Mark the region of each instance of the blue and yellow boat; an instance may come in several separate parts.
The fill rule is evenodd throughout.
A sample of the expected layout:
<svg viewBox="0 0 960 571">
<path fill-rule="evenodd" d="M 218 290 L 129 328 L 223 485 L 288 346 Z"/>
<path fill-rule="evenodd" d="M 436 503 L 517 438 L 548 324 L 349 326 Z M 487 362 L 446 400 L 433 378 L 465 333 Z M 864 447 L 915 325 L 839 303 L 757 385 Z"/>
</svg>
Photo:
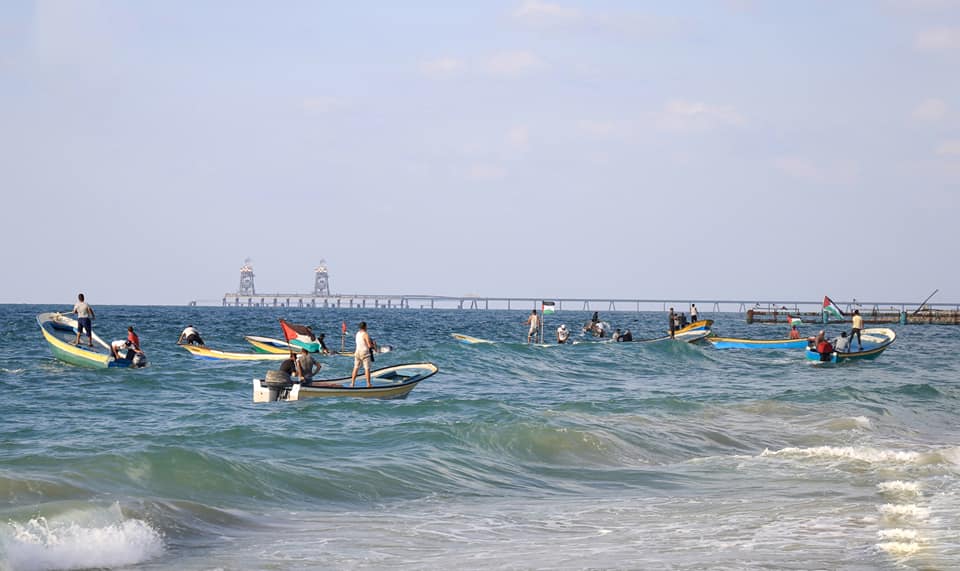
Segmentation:
<svg viewBox="0 0 960 571">
<path fill-rule="evenodd" d="M 93 347 L 86 344 L 75 345 L 78 324 L 76 320 L 57 312 L 40 313 L 36 318 L 44 337 L 54 357 L 64 362 L 74 365 L 92 368 L 104 369 L 109 368 L 140 368 L 146 366 L 146 358 L 124 358 L 118 359 L 114 357 L 109 344 L 95 333 L 92 334 Z M 87 342 L 87 336 L 81 336 L 81 342 Z"/>
<path fill-rule="evenodd" d="M 287 359 L 291 353 L 288 349 L 285 353 L 249 353 L 222 351 L 208 348 L 204 346 L 184 345 L 180 345 L 189 352 L 196 358 L 206 360 L 256 361 L 281 361 Z"/>
<path fill-rule="evenodd" d="M 760 339 L 738 338 L 712 337 L 707 339 L 716 349 L 768 349 L 785 350 L 802 349 L 806 347 L 808 343 L 808 339 L 804 338 L 798 339 Z"/>
<path fill-rule="evenodd" d="M 886 328 L 870 328 L 862 330 L 861 335 L 863 350 L 858 347 L 858 351 L 840 352 L 835 351 L 829 354 L 821 354 L 814 350 L 808 349 L 805 352 L 808 360 L 824 363 L 842 363 L 852 361 L 874 359 L 884 352 L 896 339 L 896 334 L 893 330 Z"/>
<path fill-rule="evenodd" d="M 283 340 L 268 337 L 256 336 L 248 336 L 243 338 L 254 347 L 254 351 L 258 353 L 279 354 L 289 354 L 290 351 L 299 352 L 300 349 L 292 347 L 289 343 Z"/>
<path fill-rule="evenodd" d="M 674 339 L 690 342 L 694 342 L 709 336 L 711 334 L 712 320 L 699 320 L 689 324 L 679 329 L 674 331 Z"/>
</svg>

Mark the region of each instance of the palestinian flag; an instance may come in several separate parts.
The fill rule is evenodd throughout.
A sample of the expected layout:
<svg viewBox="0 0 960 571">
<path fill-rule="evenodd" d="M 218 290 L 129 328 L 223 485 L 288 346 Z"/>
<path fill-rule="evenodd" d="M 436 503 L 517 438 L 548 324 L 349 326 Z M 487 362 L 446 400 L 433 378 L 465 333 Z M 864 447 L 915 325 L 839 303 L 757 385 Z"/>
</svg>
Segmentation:
<svg viewBox="0 0 960 571">
<path fill-rule="evenodd" d="M 283 331 L 285 340 L 293 347 L 305 348 L 310 352 L 318 352 L 321 347 L 315 336 L 308 326 L 290 323 L 282 319 L 279 319 Z"/>
<path fill-rule="evenodd" d="M 800 318 L 791 316 L 788 313 L 787 320 L 789 325 L 794 326 L 798 326 L 802 324 L 802 320 Z"/>
<path fill-rule="evenodd" d="M 555 302 L 551 301 L 542 301 L 542 314 L 551 314 L 555 312 Z"/>
<path fill-rule="evenodd" d="M 823 302 L 822 311 L 829 316 L 831 315 L 839 319 L 842 319 L 843 313 L 839 308 L 828 296 L 824 296 Z"/>
</svg>

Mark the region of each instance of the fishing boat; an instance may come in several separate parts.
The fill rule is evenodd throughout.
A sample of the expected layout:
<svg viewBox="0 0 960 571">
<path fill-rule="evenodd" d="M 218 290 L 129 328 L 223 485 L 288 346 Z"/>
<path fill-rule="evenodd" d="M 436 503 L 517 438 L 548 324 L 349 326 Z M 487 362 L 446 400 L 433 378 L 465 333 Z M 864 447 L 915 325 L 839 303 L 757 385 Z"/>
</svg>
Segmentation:
<svg viewBox="0 0 960 571">
<path fill-rule="evenodd" d="M 189 352 L 196 358 L 206 360 L 258 361 L 281 361 L 287 359 L 290 353 L 289 350 L 285 353 L 281 354 L 277 353 L 253 353 L 231 352 L 211 349 L 204 346 L 186 345 L 180 345 Z"/>
<path fill-rule="evenodd" d="M 255 336 L 244 336 L 244 339 L 254 347 L 254 351 L 258 353 L 277 354 L 288 354 L 292 350 L 299 353 L 299 348 L 294 348 L 286 341 L 269 337 Z"/>
<path fill-rule="evenodd" d="M 109 344 L 95 333 L 92 334 L 93 347 L 75 344 L 78 324 L 76 320 L 57 312 L 40 313 L 36 319 L 54 357 L 69 364 L 93 368 L 142 368 L 148 364 L 142 353 L 137 357 L 133 351 L 127 351 L 124 358 L 115 358 Z"/>
<path fill-rule="evenodd" d="M 675 330 L 674 335 L 674 339 L 690 342 L 698 341 L 711 335 L 712 320 L 699 320 L 689 324 L 679 329 Z"/>
<path fill-rule="evenodd" d="M 709 337 L 708 340 L 716 349 L 775 349 L 779 350 L 802 349 L 806 347 L 808 343 L 808 339 L 804 338 L 800 339 L 757 339 L 741 338 Z"/>
<path fill-rule="evenodd" d="M 451 336 L 458 341 L 465 344 L 492 344 L 493 341 L 488 340 L 457 333 L 452 333 Z"/>
<path fill-rule="evenodd" d="M 808 360 L 820 362 L 841 363 L 858 360 L 875 359 L 896 341 L 896 334 L 893 330 L 886 328 L 867 328 L 860 333 L 864 349 L 855 351 L 843 352 L 835 351 L 826 355 L 822 355 L 815 350 L 808 348 L 805 352 Z"/>
<path fill-rule="evenodd" d="M 370 371 L 372 387 L 366 387 L 366 381 L 363 375 L 358 375 L 354 386 L 350 386 L 350 377 L 325 380 L 317 380 L 307 383 L 297 384 L 289 382 L 274 382 L 268 373 L 267 379 L 253 379 L 253 402 L 294 401 L 315 398 L 344 397 L 387 399 L 403 399 L 422 381 L 438 373 L 438 367 L 431 363 L 415 363 L 390 366 Z"/>
</svg>

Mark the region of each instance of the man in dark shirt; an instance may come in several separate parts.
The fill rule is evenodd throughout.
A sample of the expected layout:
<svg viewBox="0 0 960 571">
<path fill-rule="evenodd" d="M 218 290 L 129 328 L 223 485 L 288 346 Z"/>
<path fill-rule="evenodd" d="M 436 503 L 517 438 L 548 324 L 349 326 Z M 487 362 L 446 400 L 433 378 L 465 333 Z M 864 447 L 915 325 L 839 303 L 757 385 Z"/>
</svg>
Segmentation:
<svg viewBox="0 0 960 571">
<path fill-rule="evenodd" d="M 295 373 L 296 369 L 296 360 L 295 354 L 291 352 L 289 358 L 282 362 L 279 369 L 281 373 L 284 373 L 286 378 L 289 379 Z"/>
</svg>

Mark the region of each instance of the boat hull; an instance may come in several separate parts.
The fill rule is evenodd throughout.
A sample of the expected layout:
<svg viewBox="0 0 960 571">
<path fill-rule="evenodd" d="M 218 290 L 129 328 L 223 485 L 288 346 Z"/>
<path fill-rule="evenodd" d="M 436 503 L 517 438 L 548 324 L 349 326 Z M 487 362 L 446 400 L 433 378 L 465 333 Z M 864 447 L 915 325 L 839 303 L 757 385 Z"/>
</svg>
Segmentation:
<svg viewBox="0 0 960 571">
<path fill-rule="evenodd" d="M 256 336 L 245 336 L 244 339 L 253 346 L 255 352 L 269 354 L 284 354 L 288 355 L 291 350 L 297 352 L 300 350 L 292 348 L 290 344 L 281 340 L 272 338 Z"/>
<path fill-rule="evenodd" d="M 710 335 L 713 320 L 700 320 L 674 331 L 674 339 L 692 342 L 702 339 Z"/>
<path fill-rule="evenodd" d="M 415 363 L 390 366 L 371 371 L 372 387 L 367 387 L 364 375 L 358 375 L 354 386 L 350 387 L 350 377 L 315 381 L 308 384 L 270 385 L 263 379 L 253 379 L 253 402 L 293 401 L 317 398 L 336 398 L 340 397 L 386 399 L 403 399 L 421 382 L 437 373 L 439 369 L 431 363 Z"/>
<path fill-rule="evenodd" d="M 457 333 L 452 333 L 451 336 L 458 341 L 465 344 L 490 344 L 494 342 L 487 340 L 469 336 Z"/>
<path fill-rule="evenodd" d="M 246 353 L 222 351 L 199 346 L 187 345 L 180 345 L 198 359 L 219 361 L 219 360 L 242 361 L 281 361 L 289 358 L 289 351 L 283 354 L 269 353 Z"/>
<path fill-rule="evenodd" d="M 712 337 L 707 340 L 717 349 L 772 349 L 781 350 L 804 349 L 808 343 L 808 339 L 757 339 L 735 338 Z"/>
</svg>

